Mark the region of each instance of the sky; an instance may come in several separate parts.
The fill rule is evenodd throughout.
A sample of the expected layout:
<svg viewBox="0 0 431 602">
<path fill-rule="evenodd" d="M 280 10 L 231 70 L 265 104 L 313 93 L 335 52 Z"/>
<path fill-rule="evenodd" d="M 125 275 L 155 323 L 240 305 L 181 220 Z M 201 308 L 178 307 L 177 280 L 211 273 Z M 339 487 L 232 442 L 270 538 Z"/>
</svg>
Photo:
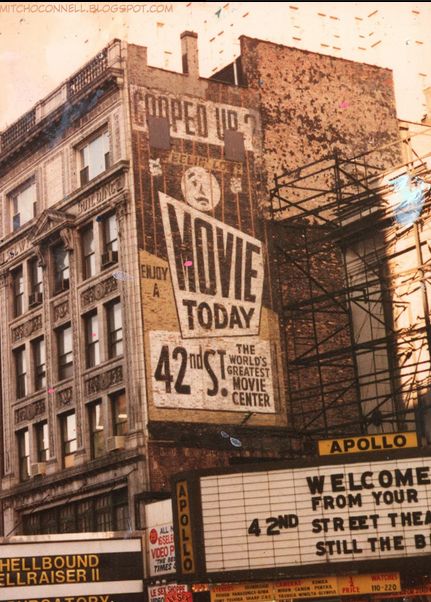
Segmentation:
<svg viewBox="0 0 431 602">
<path fill-rule="evenodd" d="M 167 2 L 158 3 L 126 2 L 65 3 L 57 2 L 34 2 L 0 3 L 0 76 L 2 84 L 0 99 L 0 129 L 7 127 L 96 54 L 114 38 L 119 38 L 148 47 L 148 64 L 180 71 L 180 33 L 185 30 L 195 30 L 199 35 L 201 76 L 207 76 L 232 60 L 239 52 L 238 35 L 243 34 L 358 60 L 366 56 L 364 61 L 395 69 L 397 101 L 400 117 L 419 121 L 425 107 L 422 87 L 431 84 L 429 78 L 431 55 L 427 41 L 415 40 L 421 35 L 416 30 L 425 27 L 423 11 L 415 31 L 405 18 L 406 6 L 417 6 L 412 3 L 296 2 L 273 3 L 257 2 Z M 379 8 L 377 31 L 371 32 L 369 27 L 361 38 L 381 33 L 382 45 L 364 54 L 348 41 L 354 38 L 355 16 L 360 14 L 372 21 L 375 7 Z M 341 37 L 335 29 L 325 32 L 320 20 L 323 10 L 341 15 Z M 344 40 L 343 49 L 316 43 L 328 34 Z M 427 18 L 431 13 L 431 2 L 419 3 L 427 9 Z M 419 52 L 424 55 L 424 66 L 417 66 Z M 299 13 L 292 10 L 292 3 L 300 7 Z M 331 17 L 330 25 L 337 26 L 335 18 Z M 301 32 L 302 39 L 292 36 Z"/>
</svg>

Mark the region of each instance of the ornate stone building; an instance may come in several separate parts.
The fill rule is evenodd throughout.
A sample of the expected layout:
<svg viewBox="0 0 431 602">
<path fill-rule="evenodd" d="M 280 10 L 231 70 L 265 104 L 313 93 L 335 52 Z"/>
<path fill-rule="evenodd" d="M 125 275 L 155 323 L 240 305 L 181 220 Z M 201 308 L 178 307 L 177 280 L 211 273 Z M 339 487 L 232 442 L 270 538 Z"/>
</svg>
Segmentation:
<svg viewBox="0 0 431 602">
<path fill-rule="evenodd" d="M 142 358 L 138 346 L 140 322 L 139 275 L 135 252 L 137 236 L 129 183 L 129 153 L 121 42 L 114 41 L 74 76 L 1 135 L 2 238 L 1 243 L 2 363 L 2 511 L 5 534 L 128 529 L 134 520 L 132 499 L 146 480 L 142 434 L 143 420 L 141 409 Z M 119 269 L 130 275 L 130 282 L 118 278 Z"/>
</svg>

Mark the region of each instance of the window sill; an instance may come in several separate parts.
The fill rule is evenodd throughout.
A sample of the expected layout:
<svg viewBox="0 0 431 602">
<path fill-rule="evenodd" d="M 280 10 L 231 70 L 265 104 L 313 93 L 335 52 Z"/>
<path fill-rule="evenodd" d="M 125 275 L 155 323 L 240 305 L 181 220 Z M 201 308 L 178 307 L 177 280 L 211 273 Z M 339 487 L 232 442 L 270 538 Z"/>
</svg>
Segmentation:
<svg viewBox="0 0 431 602">
<path fill-rule="evenodd" d="M 12 406 L 16 408 L 19 404 L 27 404 L 34 401 L 40 401 L 44 400 L 47 392 L 46 388 L 44 392 L 43 388 L 42 390 L 36 391 L 18 399 L 16 399 L 12 402 Z M 38 417 L 43 416 L 42 412 Z"/>
<path fill-rule="evenodd" d="M 118 171 L 119 167 L 129 167 L 129 161 L 125 160 L 120 160 L 107 169 L 95 176 L 87 182 L 82 184 L 80 182 L 74 194 L 81 194 L 97 186 L 102 182 L 109 176 Z"/>
<path fill-rule="evenodd" d="M 72 468 L 76 466 L 76 463 L 75 454 L 71 454 L 67 456 L 64 456 L 63 459 L 63 469 Z"/>
<path fill-rule="evenodd" d="M 58 297 L 63 294 L 71 293 L 70 292 L 70 286 L 69 288 L 62 290 L 54 290 L 52 293 L 51 298 Z"/>
<path fill-rule="evenodd" d="M 30 317 L 42 308 L 43 304 L 44 303 L 42 303 L 35 307 L 29 308 L 23 312 L 23 313 L 18 316 L 14 317 L 9 323 L 9 327 L 14 327 L 20 324 L 22 320 L 28 319 Z"/>
<path fill-rule="evenodd" d="M 69 384 L 72 385 L 74 377 L 72 376 L 70 377 L 68 377 L 61 380 L 56 381 L 53 383 L 56 389 L 57 388 L 62 387 Z"/>
<path fill-rule="evenodd" d="M 119 263 L 118 259 L 116 262 L 107 264 L 104 267 L 102 264 L 101 269 L 101 273 L 107 274 L 105 273 L 115 268 L 118 268 Z"/>
<path fill-rule="evenodd" d="M 82 372 L 82 376 L 85 377 L 98 373 L 106 368 L 112 367 L 117 363 L 121 363 L 124 359 L 124 354 L 121 355 L 114 358 L 110 358 L 104 361 L 93 367 L 84 369 Z"/>
<path fill-rule="evenodd" d="M 97 277 L 100 276 L 100 272 L 98 272 L 94 274 L 85 278 L 82 278 L 78 286 L 81 287 L 81 286 L 85 286 L 93 281 L 97 281 Z"/>
</svg>

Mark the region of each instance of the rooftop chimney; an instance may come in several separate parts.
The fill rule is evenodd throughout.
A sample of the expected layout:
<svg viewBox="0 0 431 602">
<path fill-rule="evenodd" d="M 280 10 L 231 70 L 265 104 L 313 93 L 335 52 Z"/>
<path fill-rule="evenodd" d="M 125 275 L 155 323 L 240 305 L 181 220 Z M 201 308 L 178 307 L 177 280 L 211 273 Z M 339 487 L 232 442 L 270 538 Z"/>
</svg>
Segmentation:
<svg viewBox="0 0 431 602">
<path fill-rule="evenodd" d="M 195 78 L 199 78 L 198 46 L 198 35 L 194 32 L 186 31 L 181 34 L 182 59 L 183 73 L 188 74 Z"/>
</svg>

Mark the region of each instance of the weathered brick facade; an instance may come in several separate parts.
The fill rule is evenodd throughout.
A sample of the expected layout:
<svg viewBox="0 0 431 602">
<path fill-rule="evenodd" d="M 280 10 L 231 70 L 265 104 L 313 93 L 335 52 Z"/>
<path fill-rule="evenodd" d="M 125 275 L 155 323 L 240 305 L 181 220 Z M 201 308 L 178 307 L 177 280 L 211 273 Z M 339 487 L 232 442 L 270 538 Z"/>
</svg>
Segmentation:
<svg viewBox="0 0 431 602">
<path fill-rule="evenodd" d="M 388 70 L 243 37 L 241 41 L 241 59 L 248 86 L 259 94 L 264 159 L 268 190 L 274 187 L 274 177 L 290 170 L 299 177 L 313 170 L 301 170 L 305 165 L 336 155 L 341 159 L 348 159 L 373 149 L 399 140 L 392 75 Z M 287 388 L 293 426 L 297 429 L 328 431 L 328 427 L 339 425 L 338 432 L 357 432 L 361 429 L 357 381 L 352 351 L 347 351 L 336 356 L 334 352 L 352 346 L 352 334 L 346 295 L 331 299 L 330 294 L 346 288 L 346 275 L 343 265 L 344 246 L 327 239 L 331 231 L 318 217 L 310 217 L 301 221 L 278 226 L 274 233 L 280 251 L 279 260 L 284 305 L 297 307 L 284 313 L 289 378 Z M 323 216 L 326 203 L 334 202 L 336 192 L 331 172 L 325 171 L 310 179 L 297 182 L 299 186 L 310 186 L 329 192 L 326 196 L 315 193 L 316 199 L 306 204 L 306 210 L 318 209 Z M 389 168 L 401 161 L 400 148 L 396 144 L 371 156 L 381 168 Z M 292 203 L 300 200 L 301 196 L 293 187 L 283 191 Z M 280 217 L 291 217 L 292 205 Z M 334 355 L 323 360 L 318 359 L 319 354 Z M 276 198 L 273 207 L 279 207 Z"/>
<path fill-rule="evenodd" d="M 265 165 L 269 187 L 273 186 L 272 178 L 286 170 L 299 168 L 304 165 L 331 155 L 337 150 L 343 158 L 351 158 L 373 148 L 398 140 L 399 136 L 396 115 L 392 74 L 390 70 L 248 38 L 241 37 L 241 58 L 248 86 L 259 95 Z M 383 166 L 389 167 L 400 159 L 399 151 L 392 149 L 379 153 L 379 160 Z"/>
<path fill-rule="evenodd" d="M 146 332 L 147 394 L 150 424 L 157 425 L 155 438 L 172 438 L 177 441 L 178 450 L 169 452 L 170 473 L 181 470 L 184 465 L 192 466 L 203 452 L 192 452 L 193 447 L 214 447 L 207 457 L 206 464 L 226 462 L 227 451 L 222 451 L 225 442 L 220 435 L 221 425 L 239 438 L 244 448 L 234 455 L 277 456 L 281 452 L 278 444 L 264 452 L 252 429 L 265 426 L 275 428 L 287 426 L 280 343 L 274 310 L 276 302 L 270 258 L 265 254 L 261 326 L 262 337 L 271 342 L 275 401 L 270 413 L 256 413 L 246 416 L 255 409 L 252 405 L 235 408 L 235 412 L 223 411 L 221 400 L 212 411 L 210 396 L 206 402 L 198 403 L 192 399 L 182 408 L 169 399 L 170 407 L 164 407 L 160 394 L 153 392 L 155 366 L 151 359 L 151 339 L 153 331 L 178 331 L 178 325 L 173 302 L 170 283 L 159 281 L 156 300 L 152 292 L 155 281 L 147 278 L 153 264 L 161 270 L 168 266 L 167 237 L 162 219 L 159 191 L 176 199 L 183 197 L 182 178 L 187 169 L 197 166 L 213 173 L 220 187 L 220 201 L 209 215 L 219 223 L 229 225 L 237 231 L 267 243 L 267 228 L 261 216 L 261 206 L 265 198 L 259 115 L 256 111 L 257 94 L 244 87 L 236 87 L 220 82 L 199 79 L 198 73 L 189 67 L 189 74 L 164 73 L 146 66 L 142 49 L 131 46 L 129 50 L 129 82 L 131 93 L 131 113 L 135 164 L 134 177 L 142 250 L 142 267 L 147 277 L 143 282 L 143 319 Z M 170 133 L 168 148 L 160 149 L 150 143 L 148 116 L 167 120 Z M 166 462 L 161 457 L 163 446 L 156 445 L 149 455 L 152 482 L 167 484 Z M 245 152 L 242 160 L 231 160 L 224 139 L 224 129 L 239 131 L 244 137 Z M 191 65 L 196 65 L 196 40 L 192 34 L 182 38 Z M 246 417 L 250 432 L 234 427 Z M 187 383 L 200 374 L 187 371 L 185 377 Z M 187 339 L 182 345 L 183 349 L 197 349 Z M 204 340 L 202 349 L 216 349 L 210 342 Z M 283 446 L 283 454 L 290 453 L 290 444 Z M 233 342 L 248 342 L 243 338 L 231 338 Z M 177 423 L 176 433 L 169 423 Z M 209 425 L 209 429 L 202 429 L 203 424 Z"/>
</svg>

